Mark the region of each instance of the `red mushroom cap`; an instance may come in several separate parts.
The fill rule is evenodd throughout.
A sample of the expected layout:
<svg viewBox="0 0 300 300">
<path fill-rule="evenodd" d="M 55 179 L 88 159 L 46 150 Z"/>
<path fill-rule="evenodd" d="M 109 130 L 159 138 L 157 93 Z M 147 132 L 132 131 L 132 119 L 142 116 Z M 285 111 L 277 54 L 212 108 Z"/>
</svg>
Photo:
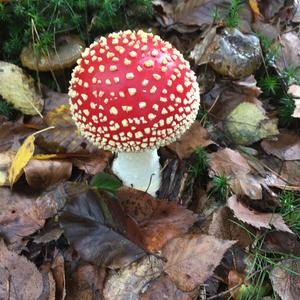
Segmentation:
<svg viewBox="0 0 300 300">
<path fill-rule="evenodd" d="M 138 151 L 158 148 L 174 141 L 182 135 L 195 120 L 200 102 L 199 89 L 194 73 L 190 68 L 189 62 L 185 60 L 180 52 L 158 36 L 140 31 L 136 32 L 126 31 L 110 34 L 107 38 L 101 37 L 99 41 L 93 43 L 82 53 L 82 57 L 73 71 L 69 91 L 71 110 L 73 118 L 81 133 L 97 146 L 104 149 L 114 151 Z"/>
</svg>

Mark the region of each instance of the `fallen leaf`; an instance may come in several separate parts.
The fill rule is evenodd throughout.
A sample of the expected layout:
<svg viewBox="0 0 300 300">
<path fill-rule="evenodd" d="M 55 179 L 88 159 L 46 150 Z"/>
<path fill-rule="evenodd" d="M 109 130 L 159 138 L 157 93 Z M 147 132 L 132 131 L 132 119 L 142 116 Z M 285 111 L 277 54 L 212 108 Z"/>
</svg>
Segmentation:
<svg viewBox="0 0 300 300">
<path fill-rule="evenodd" d="M 212 274 L 221 261 L 225 253 L 236 241 L 221 240 L 212 236 L 197 234 L 185 234 L 172 240 L 164 247 L 163 254 L 167 260 L 164 270 L 170 277 L 177 287 L 183 291 L 193 291 L 199 284 L 203 284 Z"/>
<path fill-rule="evenodd" d="M 188 231 L 188 229 L 197 221 L 197 215 L 191 211 L 175 203 L 169 202 L 165 200 L 158 200 L 141 191 L 129 188 L 123 187 L 118 191 L 117 195 L 124 210 L 128 214 L 138 221 L 143 239 L 143 243 L 147 250 L 154 252 L 158 251 L 170 240 Z"/>
<path fill-rule="evenodd" d="M 35 203 L 36 195 L 30 195 L 29 191 L 27 191 L 20 193 L 12 191 L 8 188 L 0 188 L 0 234 L 10 243 L 22 240 L 25 237 L 30 235 L 44 226 L 45 219 L 40 215 L 39 208 Z"/>
<path fill-rule="evenodd" d="M 300 160 L 300 138 L 299 134 L 293 132 L 288 130 L 282 130 L 275 140 L 264 140 L 260 143 L 262 147 L 266 153 L 271 154 L 275 156 L 284 161 L 287 160 Z"/>
<path fill-rule="evenodd" d="M 254 16 L 254 20 L 259 19 L 257 18 L 261 17 L 261 15 L 260 10 L 258 5 L 257 0 L 248 0 L 249 5 Z"/>
<path fill-rule="evenodd" d="M 63 255 L 56 249 L 54 252 L 54 259 L 51 265 L 52 274 L 56 284 L 56 300 L 61 300 L 65 299 L 66 293 L 66 285 L 64 259 Z"/>
<path fill-rule="evenodd" d="M 270 273 L 270 277 L 273 289 L 283 300 L 298 300 L 300 297 L 300 280 L 299 276 L 300 270 L 300 264 L 299 260 L 295 259 L 288 259 L 277 263 L 277 266 L 272 269 Z"/>
<path fill-rule="evenodd" d="M 245 223 L 249 224 L 258 229 L 264 228 L 271 229 L 271 224 L 278 230 L 293 233 L 285 223 L 280 214 L 264 213 L 257 212 L 253 210 L 251 210 L 245 206 L 239 201 L 237 199 L 236 194 L 227 199 L 227 205 L 234 213 L 235 217 Z"/>
<path fill-rule="evenodd" d="M 47 282 L 44 283 L 42 275 L 37 269 L 35 265 L 24 257 L 17 254 L 8 250 L 2 240 L 0 243 L 0 298 L 3 299 L 17 300 L 20 299 L 40 299 L 43 293 L 43 289 L 47 287 Z"/>
<path fill-rule="evenodd" d="M 232 140 L 234 143 L 242 145 L 249 145 L 262 139 L 271 136 L 277 135 L 279 132 L 277 128 L 277 120 L 273 119 L 269 119 L 265 114 L 264 110 L 254 104 L 246 102 L 243 102 L 236 107 L 226 118 L 223 124 L 225 132 Z"/>
<path fill-rule="evenodd" d="M 60 215 L 60 223 L 64 230 L 64 234 L 83 260 L 112 268 L 119 268 L 127 265 L 145 255 L 145 252 L 137 245 L 141 245 L 141 238 L 139 230 L 136 224 L 129 218 L 124 213 L 116 198 L 111 194 L 94 190 L 85 184 L 81 183 L 64 183 L 65 196 L 68 200 L 66 205 Z"/>
<path fill-rule="evenodd" d="M 300 86 L 298 85 L 291 85 L 288 90 L 288 93 L 294 96 L 295 106 L 294 112 L 293 112 L 292 116 L 295 118 L 300 118 Z"/>
<path fill-rule="evenodd" d="M 67 291 L 66 300 L 81 300 L 102 299 L 102 295 L 106 271 L 104 268 L 100 268 L 94 265 L 90 264 L 81 264 L 71 273 L 68 279 L 68 287 Z"/>
<path fill-rule="evenodd" d="M 19 110 L 23 113 L 29 115 L 40 115 L 44 104 L 43 100 L 36 90 L 34 86 L 34 80 L 23 72 L 21 68 L 13 64 L 1 61 L 0 62 L 0 94 L 5 100 L 13 105 L 15 109 Z"/>
<path fill-rule="evenodd" d="M 122 182 L 117 178 L 114 176 L 107 173 L 101 172 L 97 174 L 91 179 L 91 180 L 90 184 L 93 188 L 115 193 L 122 185 Z"/>
<path fill-rule="evenodd" d="M 262 195 L 261 178 L 257 177 L 252 174 L 252 170 L 246 159 L 237 151 L 235 151 L 229 148 L 225 148 L 217 151 L 208 155 L 208 160 L 210 169 L 208 174 L 211 176 L 225 176 L 229 179 L 229 183 L 232 190 L 235 194 L 240 195 L 246 195 L 253 199 L 261 199 Z"/>
<path fill-rule="evenodd" d="M 300 167 L 300 161 L 298 160 L 296 161 L 287 161 L 283 162 L 282 167 L 280 172 L 280 176 L 285 179 L 287 184 L 294 186 L 299 190 L 300 188 L 300 171 L 299 173 Z"/>
<path fill-rule="evenodd" d="M 140 291 L 151 281 L 156 278 L 161 274 L 163 268 L 162 261 L 153 256 L 147 256 L 136 262 L 132 263 L 127 267 L 122 269 L 117 272 L 111 272 L 106 281 L 104 289 L 103 294 L 105 300 L 138 300 Z"/>
<path fill-rule="evenodd" d="M 12 150 L 10 150 L 0 153 L 0 186 L 4 186 L 9 185 L 8 174 L 9 169 L 16 154 L 16 152 Z"/>
<path fill-rule="evenodd" d="M 149 283 L 147 290 L 141 293 L 139 299 L 142 300 L 156 300 L 161 299 L 184 300 L 190 300 L 197 299 L 198 293 L 197 289 L 193 291 L 189 292 L 184 292 L 178 289 L 175 284 L 171 280 L 168 275 L 164 274 L 162 274 L 162 275 Z"/>
<path fill-rule="evenodd" d="M 98 149 L 90 143 L 83 137 L 79 133 L 73 120 L 72 119 L 69 107 L 69 105 L 61 105 L 56 108 L 45 115 L 45 121 L 48 126 L 54 126 L 55 128 L 51 130 L 43 132 L 37 137 L 37 143 L 43 148 L 50 152 L 55 153 L 61 152 L 66 153 L 89 153 L 94 152 Z"/>
<path fill-rule="evenodd" d="M 21 146 L 17 152 L 12 162 L 11 166 L 9 170 L 9 181 L 11 187 L 21 176 L 23 172 L 24 167 L 26 166 L 33 155 L 35 148 L 34 144 L 35 138 L 32 134 L 26 138 L 26 139 Z"/>
<path fill-rule="evenodd" d="M 176 153 L 180 159 L 187 159 L 194 151 L 197 147 L 201 147 L 205 148 L 209 145 L 214 143 L 209 137 L 207 130 L 203 128 L 199 121 L 195 121 L 189 130 L 188 129 L 179 140 L 167 146 L 169 148 L 175 152 L 177 152 Z"/>
<path fill-rule="evenodd" d="M 65 160 L 57 160 L 53 159 L 49 160 L 43 160 L 31 159 L 24 169 L 26 179 L 29 185 L 33 188 L 42 190 L 54 185 L 58 184 L 69 179 L 71 175 L 72 169 L 72 162 Z"/>
</svg>

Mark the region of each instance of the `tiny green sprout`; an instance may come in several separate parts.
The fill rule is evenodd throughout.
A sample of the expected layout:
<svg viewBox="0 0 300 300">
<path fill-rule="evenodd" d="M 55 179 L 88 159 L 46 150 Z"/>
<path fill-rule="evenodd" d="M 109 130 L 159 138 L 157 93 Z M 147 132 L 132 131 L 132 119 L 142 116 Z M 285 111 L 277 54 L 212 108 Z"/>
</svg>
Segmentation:
<svg viewBox="0 0 300 300">
<path fill-rule="evenodd" d="M 200 107 L 198 111 L 196 119 L 199 120 L 202 126 L 205 127 L 208 125 L 209 121 L 209 115 L 208 111 L 203 108 Z"/>
<path fill-rule="evenodd" d="M 279 80 L 277 76 L 271 75 L 265 75 L 267 76 L 263 77 L 259 80 L 259 85 L 262 89 L 265 95 L 275 95 L 279 87 Z"/>
<path fill-rule="evenodd" d="M 227 17 L 225 22 L 228 27 L 233 28 L 237 27 L 239 23 L 240 19 L 239 14 L 238 14 L 243 1 L 241 0 L 232 0 L 231 2 L 231 6 Z"/>
<path fill-rule="evenodd" d="M 225 175 L 222 175 L 218 176 L 214 176 L 212 179 L 212 189 L 210 190 L 209 197 L 214 197 L 221 200 L 222 201 L 226 201 L 229 195 L 230 189 L 229 179 Z"/>
<path fill-rule="evenodd" d="M 208 162 L 207 153 L 205 149 L 201 147 L 199 147 L 195 149 L 194 154 L 195 160 L 193 164 L 192 166 L 191 164 L 191 174 L 195 177 L 202 176 L 205 172 L 206 171 L 208 166 Z"/>
</svg>

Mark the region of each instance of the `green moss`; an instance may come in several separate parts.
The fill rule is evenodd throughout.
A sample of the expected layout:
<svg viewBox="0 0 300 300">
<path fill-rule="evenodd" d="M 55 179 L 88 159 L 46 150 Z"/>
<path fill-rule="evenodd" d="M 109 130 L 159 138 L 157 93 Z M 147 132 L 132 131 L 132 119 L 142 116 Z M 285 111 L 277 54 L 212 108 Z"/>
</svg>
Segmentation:
<svg viewBox="0 0 300 300">
<path fill-rule="evenodd" d="M 90 0 L 86 1 L 82 0 L 51 0 L 47 1 L 31 0 L 12 0 L 11 2 L 0 4 L 0 28 L 6 29 L 1 31 L 0 36 L 1 43 L 0 48 L 1 55 L 0 59 L 5 60 L 16 61 L 23 47 L 34 40 L 34 46 L 40 51 L 47 51 L 50 47 L 54 47 L 55 40 L 59 34 L 66 33 L 74 33 L 78 34 L 89 43 L 95 37 L 101 34 L 116 30 L 134 28 L 138 24 L 144 22 L 152 16 L 152 4 L 151 0 Z"/>
</svg>

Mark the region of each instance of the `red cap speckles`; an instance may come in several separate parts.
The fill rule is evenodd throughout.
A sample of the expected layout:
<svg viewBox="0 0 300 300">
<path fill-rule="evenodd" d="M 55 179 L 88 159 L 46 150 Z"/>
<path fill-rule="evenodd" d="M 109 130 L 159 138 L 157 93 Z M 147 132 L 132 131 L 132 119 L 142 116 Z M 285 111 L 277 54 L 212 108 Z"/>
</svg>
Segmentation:
<svg viewBox="0 0 300 300">
<path fill-rule="evenodd" d="M 194 73 L 180 52 L 172 47 L 170 43 L 164 41 L 158 36 L 143 32 L 124 31 L 110 34 L 107 38 L 101 37 L 99 41 L 93 43 L 82 53 L 82 57 L 73 71 L 69 91 L 71 110 L 73 118 L 81 133 L 93 143 L 103 149 L 120 152 L 125 151 L 138 151 L 158 148 L 174 141 L 182 135 L 195 120 L 200 101 L 199 90 Z"/>
</svg>

